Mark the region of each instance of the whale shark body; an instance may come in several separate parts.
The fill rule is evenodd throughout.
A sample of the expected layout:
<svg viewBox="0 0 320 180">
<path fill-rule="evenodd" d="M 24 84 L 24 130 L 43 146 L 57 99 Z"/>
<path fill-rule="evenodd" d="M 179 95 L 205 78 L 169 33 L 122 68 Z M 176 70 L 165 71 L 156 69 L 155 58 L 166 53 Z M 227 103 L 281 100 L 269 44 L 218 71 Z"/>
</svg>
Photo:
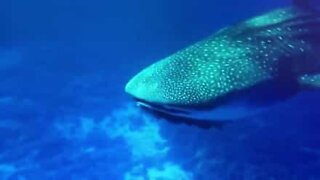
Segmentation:
<svg viewBox="0 0 320 180">
<path fill-rule="evenodd" d="M 292 97 L 299 92 L 308 89 L 320 89 L 320 13 L 307 5 L 307 1 L 297 0 L 294 6 L 275 10 L 221 30 L 211 36 L 159 61 L 144 69 L 130 80 L 124 90 L 133 97 L 139 106 L 157 115 L 175 122 L 182 122 L 206 127 L 211 125 L 215 126 L 254 115 Z"/>
</svg>

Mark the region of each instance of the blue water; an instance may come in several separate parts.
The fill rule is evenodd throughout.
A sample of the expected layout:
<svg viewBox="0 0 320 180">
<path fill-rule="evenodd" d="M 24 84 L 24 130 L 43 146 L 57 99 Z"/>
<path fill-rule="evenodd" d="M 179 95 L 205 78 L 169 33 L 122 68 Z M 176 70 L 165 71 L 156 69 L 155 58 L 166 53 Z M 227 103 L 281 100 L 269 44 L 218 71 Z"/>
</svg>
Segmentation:
<svg viewBox="0 0 320 180">
<path fill-rule="evenodd" d="M 136 73 L 147 65 L 203 38 L 223 27 L 246 19 L 272 9 L 289 5 L 291 1 L 268 0 L 264 1 L 248 0 L 237 1 L 225 0 L 153 0 L 121 0 L 117 1 L 103 0 L 79 1 L 71 0 L 16 0 L 0 2 L 0 132 L 0 179 L 7 180 L 51 179 L 100 180 L 245 180 L 320 180 L 320 110 L 320 92 L 303 93 L 285 103 L 266 112 L 229 125 L 222 129 L 202 129 L 182 124 L 173 124 L 155 118 L 140 111 L 123 91 L 124 84 Z"/>
</svg>

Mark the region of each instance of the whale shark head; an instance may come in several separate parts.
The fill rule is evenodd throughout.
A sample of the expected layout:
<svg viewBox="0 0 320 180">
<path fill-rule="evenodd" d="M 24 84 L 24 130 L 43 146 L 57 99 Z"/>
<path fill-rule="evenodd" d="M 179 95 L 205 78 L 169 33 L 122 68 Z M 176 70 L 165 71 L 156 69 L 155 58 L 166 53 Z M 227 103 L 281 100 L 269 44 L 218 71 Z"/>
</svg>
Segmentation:
<svg viewBox="0 0 320 180">
<path fill-rule="evenodd" d="M 218 109 L 218 114 L 222 112 L 232 119 L 232 114 L 242 114 L 242 107 L 247 105 L 253 99 L 250 95 L 266 96 L 270 91 L 285 92 L 291 91 L 294 84 L 303 83 L 314 82 L 313 75 L 320 73 L 320 64 L 317 55 L 320 45 L 320 13 L 303 8 L 293 7 L 273 11 L 228 28 L 223 29 L 212 36 L 155 63 L 144 69 L 130 80 L 124 90 L 138 101 L 138 105 L 165 115 L 184 117 L 191 117 L 185 114 L 192 113 L 201 118 L 216 117 L 211 114 L 212 108 Z M 219 105 L 224 107 L 227 101 L 229 110 L 225 111 L 220 109 Z M 309 80 L 305 79 L 306 75 L 310 75 Z M 230 103 L 234 111 L 230 111 Z"/>
<path fill-rule="evenodd" d="M 199 43 L 164 59 L 144 69 L 130 80 L 126 86 L 125 91 L 137 99 L 143 100 L 155 104 L 162 104 L 174 106 L 194 106 L 209 103 L 216 98 L 233 90 L 240 89 L 250 84 L 254 84 L 270 77 L 270 72 L 259 68 L 260 64 L 247 58 L 250 53 L 249 49 L 243 48 L 241 43 L 223 42 L 228 40 L 224 37 L 219 40 L 214 40 L 210 39 Z M 226 43 L 222 47 L 220 43 Z M 238 69 L 242 67 L 244 69 Z"/>
</svg>

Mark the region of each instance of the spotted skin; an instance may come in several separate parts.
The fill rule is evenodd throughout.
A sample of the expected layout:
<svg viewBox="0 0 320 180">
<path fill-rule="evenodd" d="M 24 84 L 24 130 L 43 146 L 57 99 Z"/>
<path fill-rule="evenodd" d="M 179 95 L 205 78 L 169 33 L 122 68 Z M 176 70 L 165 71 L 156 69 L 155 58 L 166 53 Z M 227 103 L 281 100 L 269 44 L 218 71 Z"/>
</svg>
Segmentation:
<svg viewBox="0 0 320 180">
<path fill-rule="evenodd" d="M 309 73 L 320 73 L 319 55 L 315 51 L 319 50 L 320 43 L 320 16 L 318 12 L 301 8 L 293 7 L 288 8 L 276 10 L 230 27 L 225 28 L 204 40 L 199 42 L 164 59 L 144 69 L 130 80 L 126 86 L 125 90 L 134 97 L 150 103 L 170 105 L 185 107 L 186 106 L 194 106 L 213 103 L 217 99 L 241 90 L 253 88 L 258 84 L 268 81 L 276 80 L 281 83 L 292 83 L 299 82 L 298 78 Z"/>
</svg>

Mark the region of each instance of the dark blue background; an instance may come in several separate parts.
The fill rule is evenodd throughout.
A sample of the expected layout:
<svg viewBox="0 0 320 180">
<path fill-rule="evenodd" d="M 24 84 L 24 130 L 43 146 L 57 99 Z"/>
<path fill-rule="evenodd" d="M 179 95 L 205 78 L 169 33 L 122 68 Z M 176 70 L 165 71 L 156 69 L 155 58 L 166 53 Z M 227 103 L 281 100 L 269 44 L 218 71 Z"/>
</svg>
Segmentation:
<svg viewBox="0 0 320 180">
<path fill-rule="evenodd" d="M 286 103 L 263 114 L 232 124 L 221 130 L 205 130 L 183 125 L 172 124 L 147 116 L 131 105 L 130 98 L 124 94 L 123 88 L 127 80 L 145 66 L 209 35 L 220 28 L 240 21 L 272 9 L 289 5 L 290 1 L 270 0 L 266 1 L 246 0 L 239 1 L 217 0 L 213 1 L 205 0 L 192 1 L 184 0 L 138 0 L 134 1 L 124 0 L 114 1 L 104 0 L 80 1 L 70 0 L 59 1 L 53 0 L 32 0 L 28 1 L 15 0 L 0 2 L 0 82 L 0 179 L 126 179 L 130 180 L 147 179 L 201 179 L 320 179 L 320 157 L 319 108 L 320 94 L 315 92 L 304 93 Z"/>
</svg>

